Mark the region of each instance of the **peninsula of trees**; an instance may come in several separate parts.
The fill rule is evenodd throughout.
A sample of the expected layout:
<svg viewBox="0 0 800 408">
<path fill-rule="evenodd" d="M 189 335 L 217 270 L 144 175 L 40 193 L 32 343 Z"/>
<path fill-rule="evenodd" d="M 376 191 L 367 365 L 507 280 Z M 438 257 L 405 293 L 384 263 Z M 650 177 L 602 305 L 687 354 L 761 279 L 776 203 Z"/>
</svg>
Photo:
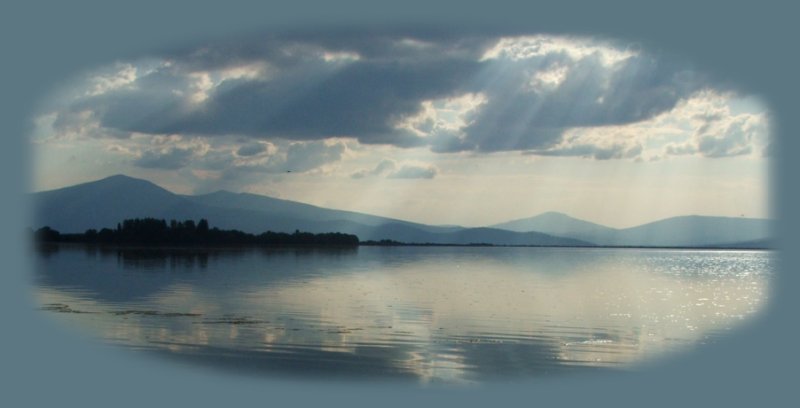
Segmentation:
<svg viewBox="0 0 800 408">
<path fill-rule="evenodd" d="M 127 219 L 117 224 L 116 229 L 104 228 L 100 230 L 90 229 L 83 233 L 65 234 L 46 226 L 34 231 L 34 237 L 37 242 L 72 243 L 87 243 L 113 245 L 212 245 L 228 246 L 233 245 L 274 246 L 359 246 L 359 239 L 356 235 L 340 233 L 321 233 L 317 234 L 297 231 L 293 233 L 285 233 L 268 231 L 255 235 L 236 230 L 221 230 L 215 227 L 209 228 L 208 220 L 202 219 L 196 223 L 192 220 L 181 221 L 171 220 L 168 224 L 164 219 L 147 218 Z"/>
</svg>

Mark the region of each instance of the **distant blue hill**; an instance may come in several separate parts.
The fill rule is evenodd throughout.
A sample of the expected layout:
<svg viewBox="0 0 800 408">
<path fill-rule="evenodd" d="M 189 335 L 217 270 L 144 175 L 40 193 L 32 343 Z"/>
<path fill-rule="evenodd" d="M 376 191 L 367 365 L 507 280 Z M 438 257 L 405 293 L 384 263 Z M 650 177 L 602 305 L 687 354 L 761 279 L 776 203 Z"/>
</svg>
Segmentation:
<svg viewBox="0 0 800 408">
<path fill-rule="evenodd" d="M 608 227 L 574 218 L 562 213 L 556 212 L 547 212 L 536 216 L 528 218 L 514 220 L 490 226 L 492 228 L 496 228 L 519 232 L 523 232 L 536 231 L 553 235 L 567 237 L 595 243 L 606 242 L 608 237 L 614 234 L 618 230 Z"/>
<path fill-rule="evenodd" d="M 772 220 L 726 217 L 714 217 L 693 215 L 670 218 L 622 230 L 610 240 L 610 244 L 625 245 L 638 244 L 652 246 L 736 246 L 740 243 L 755 243 L 759 241 L 767 242 L 772 236 Z"/>
<path fill-rule="evenodd" d="M 667 247 L 719 247 L 736 248 L 743 247 L 766 248 L 772 245 L 772 221 L 763 219 L 699 216 L 679 216 L 625 229 L 616 229 L 576 219 L 560 213 L 550 212 L 533 217 L 515 220 L 495 225 L 491 227 L 520 232 L 533 231 L 581 240 L 604 246 L 644 246 Z"/>
<path fill-rule="evenodd" d="M 30 225 L 34 228 L 48 226 L 64 233 L 83 232 L 88 229 L 114 228 L 123 219 L 150 217 L 169 220 L 207 219 L 212 227 L 258 233 L 266 231 L 291 232 L 298 230 L 317 233 L 326 232 L 339 232 L 355 234 L 362 240 L 380 240 L 385 239 L 413 243 L 465 244 L 480 243 L 507 245 L 587 246 L 592 244 L 571 238 L 563 238 L 539 232 L 516 232 L 493 228 L 466 228 L 450 226 L 433 226 L 353 212 L 328 209 L 291 201 L 251 194 L 239 194 L 222 191 L 206 195 L 192 196 L 175 194 L 148 181 L 118 175 L 96 181 L 50 191 L 33 193 L 34 217 Z"/>
</svg>

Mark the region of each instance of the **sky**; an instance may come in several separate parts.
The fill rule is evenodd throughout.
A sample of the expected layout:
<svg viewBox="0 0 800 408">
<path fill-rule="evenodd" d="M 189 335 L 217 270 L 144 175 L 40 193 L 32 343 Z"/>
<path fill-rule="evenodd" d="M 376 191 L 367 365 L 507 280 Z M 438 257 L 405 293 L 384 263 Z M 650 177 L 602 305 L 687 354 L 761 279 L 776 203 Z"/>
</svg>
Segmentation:
<svg viewBox="0 0 800 408">
<path fill-rule="evenodd" d="M 320 33 L 262 34 L 164 49 L 139 58 L 115 61 L 68 79 L 45 100 L 33 118 L 33 191 L 49 190 L 120 174 L 146 179 L 179 194 L 202 194 L 221 190 L 255 193 L 317 205 L 439 225 L 485 226 L 553 211 L 620 229 L 678 215 L 704 215 L 769 218 L 769 112 L 757 95 L 750 94 L 678 57 L 643 48 L 640 44 L 602 38 L 523 34 L 503 35 L 410 31 L 336 32 Z"/>
</svg>

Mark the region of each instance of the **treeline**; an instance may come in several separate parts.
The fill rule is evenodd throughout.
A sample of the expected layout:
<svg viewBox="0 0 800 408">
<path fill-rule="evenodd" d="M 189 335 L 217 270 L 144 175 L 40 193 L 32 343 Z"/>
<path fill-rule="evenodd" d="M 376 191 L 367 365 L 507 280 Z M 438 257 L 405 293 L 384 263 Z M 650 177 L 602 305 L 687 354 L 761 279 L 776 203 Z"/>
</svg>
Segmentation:
<svg viewBox="0 0 800 408">
<path fill-rule="evenodd" d="M 293 233 L 285 233 L 269 231 L 256 235 L 236 230 L 221 230 L 215 227 L 209 228 L 208 220 L 202 219 L 196 223 L 192 220 L 180 221 L 173 220 L 168 223 L 164 219 L 145 218 L 127 219 L 117 225 L 115 229 L 105 228 L 100 230 L 90 229 L 81 234 L 63 234 L 47 226 L 34 231 L 34 239 L 38 242 L 89 243 L 104 244 L 165 245 L 246 245 L 272 246 L 359 246 L 359 239 L 356 235 L 340 233 L 321 233 L 317 234 L 297 231 Z"/>
</svg>

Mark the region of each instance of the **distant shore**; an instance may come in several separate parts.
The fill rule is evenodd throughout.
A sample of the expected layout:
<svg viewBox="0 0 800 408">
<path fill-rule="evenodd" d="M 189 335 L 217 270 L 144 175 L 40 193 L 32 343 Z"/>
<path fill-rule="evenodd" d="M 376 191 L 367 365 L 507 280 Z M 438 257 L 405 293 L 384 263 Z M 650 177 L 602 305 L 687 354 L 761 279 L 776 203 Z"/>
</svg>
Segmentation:
<svg viewBox="0 0 800 408">
<path fill-rule="evenodd" d="M 180 221 L 149 218 L 123 220 L 114 228 L 90 229 L 82 233 L 62 233 L 47 226 L 29 232 L 34 241 L 41 243 L 78 243 L 111 246 L 174 247 L 241 247 L 245 246 L 260 247 L 400 247 L 404 246 L 425 247 L 532 247 L 557 248 L 655 249 L 674 250 L 774 250 L 774 242 L 767 240 L 737 243 L 697 246 L 598 245 L 587 243 L 579 245 L 559 244 L 498 244 L 487 242 L 460 243 L 418 242 L 405 242 L 389 239 L 361 241 L 357 235 L 338 232 L 315 233 L 296 231 L 292 233 L 266 231 L 256 235 L 237 230 L 223 230 L 216 228 L 210 228 L 207 220 L 201 219 L 196 223 L 192 220 Z"/>
<path fill-rule="evenodd" d="M 409 246 L 412 247 L 505 247 L 538 248 L 564 248 L 587 249 L 653 249 L 676 250 L 775 250 L 775 248 L 752 246 L 754 247 L 744 246 L 740 247 L 736 246 L 704 246 L 700 247 L 678 246 L 644 246 L 622 245 L 617 246 L 609 245 L 584 245 L 580 246 L 570 245 L 541 245 L 507 244 L 473 243 L 466 244 L 444 243 L 410 243 L 387 240 L 375 241 L 361 241 L 358 246 L 397 247 Z"/>
<path fill-rule="evenodd" d="M 116 229 L 104 228 L 100 230 L 90 229 L 83 233 L 74 233 L 64 234 L 47 226 L 31 232 L 35 242 L 44 243 L 77 243 L 107 245 L 135 245 L 148 247 L 171 246 L 184 246 L 188 247 L 205 246 L 248 246 L 271 247 L 352 247 L 360 245 L 357 235 L 334 232 L 326 233 L 310 233 L 297 230 L 293 233 L 288 233 L 267 231 L 257 235 L 235 230 L 223 230 L 216 228 L 210 228 L 205 218 L 196 223 L 192 220 L 180 221 L 171 220 L 168 224 L 165 220 L 150 218 L 136 219 L 127 219 L 117 224 Z"/>
<path fill-rule="evenodd" d="M 775 251 L 775 248 L 755 247 L 674 247 L 636 246 L 569 246 L 547 245 L 507 245 L 474 243 L 476 244 L 430 243 L 409 243 L 397 242 L 389 244 L 368 241 L 360 242 L 356 245 L 315 245 L 311 244 L 299 245 L 286 244 L 280 245 L 234 244 L 193 243 L 189 244 L 170 244 L 166 245 L 147 243 L 103 243 L 73 240 L 63 240 L 61 241 L 35 241 L 40 245 L 80 245 L 108 249 L 173 250 L 213 250 L 236 249 L 254 249 L 258 248 L 271 249 L 353 249 L 361 247 L 444 247 L 491 248 L 541 248 L 564 249 L 618 249 L 641 250 L 681 250 L 704 251 Z"/>
</svg>

